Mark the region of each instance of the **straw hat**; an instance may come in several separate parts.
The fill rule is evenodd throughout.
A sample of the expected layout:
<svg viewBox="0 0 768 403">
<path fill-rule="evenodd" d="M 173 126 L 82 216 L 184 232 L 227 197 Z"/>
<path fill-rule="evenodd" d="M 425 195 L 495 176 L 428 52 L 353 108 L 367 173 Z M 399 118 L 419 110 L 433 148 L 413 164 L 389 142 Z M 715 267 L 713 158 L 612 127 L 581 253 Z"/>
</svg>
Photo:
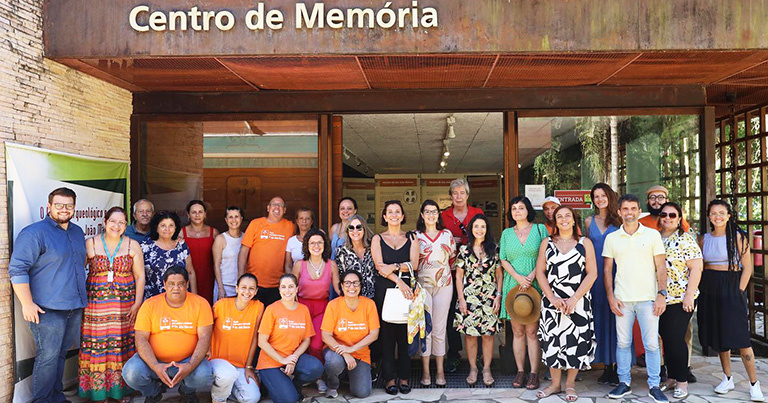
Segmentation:
<svg viewBox="0 0 768 403">
<path fill-rule="evenodd" d="M 654 192 L 663 192 L 668 197 L 669 193 L 668 189 L 663 186 L 659 185 L 655 185 L 650 187 L 649 187 L 646 192 L 646 196 L 647 196 Z"/>
<path fill-rule="evenodd" d="M 540 316 L 541 302 L 541 295 L 532 287 L 528 287 L 525 291 L 521 290 L 520 285 L 517 285 L 510 290 L 506 297 L 505 302 L 506 310 L 511 319 L 520 324 L 531 324 L 537 322 Z"/>
</svg>

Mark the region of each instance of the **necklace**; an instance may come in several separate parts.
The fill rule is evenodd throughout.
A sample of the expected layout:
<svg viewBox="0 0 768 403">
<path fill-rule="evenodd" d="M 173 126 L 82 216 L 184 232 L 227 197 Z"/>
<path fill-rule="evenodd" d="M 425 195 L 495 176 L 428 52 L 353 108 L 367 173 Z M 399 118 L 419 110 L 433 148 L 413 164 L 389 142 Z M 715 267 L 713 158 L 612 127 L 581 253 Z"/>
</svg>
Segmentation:
<svg viewBox="0 0 768 403">
<path fill-rule="evenodd" d="M 529 223 L 529 225 L 525 228 L 520 229 L 514 228 L 515 233 L 519 239 L 521 241 L 530 231 L 533 225 L 533 223 Z"/>
<path fill-rule="evenodd" d="M 320 267 L 315 266 L 311 259 L 308 259 L 309 263 L 315 272 L 316 278 L 316 279 L 320 277 L 323 267 L 322 263 L 320 266 Z"/>
</svg>

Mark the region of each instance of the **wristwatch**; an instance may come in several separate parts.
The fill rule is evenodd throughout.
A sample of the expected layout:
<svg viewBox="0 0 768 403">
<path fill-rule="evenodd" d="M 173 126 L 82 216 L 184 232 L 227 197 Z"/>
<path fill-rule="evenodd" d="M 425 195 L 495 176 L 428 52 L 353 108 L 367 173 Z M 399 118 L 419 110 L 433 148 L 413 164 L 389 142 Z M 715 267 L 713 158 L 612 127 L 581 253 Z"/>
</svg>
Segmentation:
<svg viewBox="0 0 768 403">
<path fill-rule="evenodd" d="M 665 290 L 660 290 L 656 293 L 663 296 L 666 298 L 668 295 L 666 288 Z"/>
</svg>

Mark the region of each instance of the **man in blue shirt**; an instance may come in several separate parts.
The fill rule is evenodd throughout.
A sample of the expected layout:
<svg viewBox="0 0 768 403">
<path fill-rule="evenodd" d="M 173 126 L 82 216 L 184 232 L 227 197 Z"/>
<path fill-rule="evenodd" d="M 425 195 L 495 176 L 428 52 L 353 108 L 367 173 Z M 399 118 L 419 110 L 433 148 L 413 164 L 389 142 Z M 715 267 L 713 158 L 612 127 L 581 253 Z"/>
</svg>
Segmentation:
<svg viewBox="0 0 768 403">
<path fill-rule="evenodd" d="M 140 243 L 149 237 L 149 224 L 154 213 L 154 206 L 148 199 L 141 199 L 133 204 L 133 223 L 126 228 L 125 235 L 135 240 Z"/>
<path fill-rule="evenodd" d="M 34 363 L 32 379 L 33 402 L 61 402 L 66 400 L 62 392 L 62 378 L 67 350 L 79 339 L 82 312 L 87 303 L 85 262 L 86 253 L 83 229 L 70 222 L 74 214 L 76 195 L 72 189 L 62 187 L 51 192 L 48 197 L 48 216 L 43 220 L 32 224 L 22 229 L 15 242 L 9 266 L 9 274 L 13 289 L 22 306 L 23 316 L 28 323 L 36 343 L 37 353 Z"/>
</svg>

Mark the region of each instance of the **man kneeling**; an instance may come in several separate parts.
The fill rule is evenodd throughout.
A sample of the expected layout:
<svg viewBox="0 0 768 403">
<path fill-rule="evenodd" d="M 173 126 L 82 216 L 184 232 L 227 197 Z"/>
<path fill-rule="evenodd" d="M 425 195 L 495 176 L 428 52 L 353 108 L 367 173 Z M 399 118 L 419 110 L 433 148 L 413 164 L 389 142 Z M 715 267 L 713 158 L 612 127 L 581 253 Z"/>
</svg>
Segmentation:
<svg viewBox="0 0 768 403">
<path fill-rule="evenodd" d="M 146 398 L 145 402 L 160 402 L 164 391 L 177 385 L 185 402 L 197 403 L 196 389 L 210 386 L 212 379 L 211 368 L 206 356 L 210 343 L 213 320 L 211 309 L 206 300 L 198 295 L 187 292 L 189 276 L 185 268 L 179 267 L 171 267 L 166 272 L 163 279 L 166 292 L 146 300 L 138 311 L 135 326 L 135 342 L 137 354 L 127 361 L 123 369 L 123 377 L 128 386 L 142 393 Z"/>
</svg>

